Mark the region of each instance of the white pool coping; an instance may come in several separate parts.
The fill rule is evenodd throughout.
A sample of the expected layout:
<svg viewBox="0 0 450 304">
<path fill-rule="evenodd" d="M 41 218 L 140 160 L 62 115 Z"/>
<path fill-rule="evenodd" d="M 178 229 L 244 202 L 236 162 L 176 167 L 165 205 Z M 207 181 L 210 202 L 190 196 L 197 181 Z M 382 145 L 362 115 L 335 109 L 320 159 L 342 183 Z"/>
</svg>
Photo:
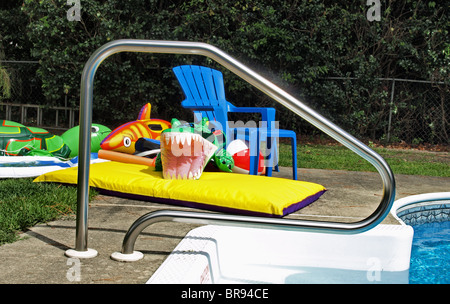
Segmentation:
<svg viewBox="0 0 450 304">
<path fill-rule="evenodd" d="M 194 229 L 189 232 L 154 274 L 147 283 L 169 284 L 228 283 L 350 283 L 383 282 L 383 276 L 390 283 L 393 276 L 395 283 L 407 283 L 413 230 L 410 226 L 398 225 L 380 225 L 371 230 L 355 235 L 341 235 L 307 232 L 287 231 L 207 225 Z M 320 280 L 325 277 L 325 281 Z"/>
</svg>

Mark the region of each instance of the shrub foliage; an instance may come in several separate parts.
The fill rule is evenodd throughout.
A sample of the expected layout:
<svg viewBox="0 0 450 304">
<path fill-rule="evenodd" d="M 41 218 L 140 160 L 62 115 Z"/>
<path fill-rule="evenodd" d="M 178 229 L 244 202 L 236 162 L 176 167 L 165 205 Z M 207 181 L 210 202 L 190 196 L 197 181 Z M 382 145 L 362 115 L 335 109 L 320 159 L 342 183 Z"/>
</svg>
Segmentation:
<svg viewBox="0 0 450 304">
<path fill-rule="evenodd" d="M 420 79 L 445 82 L 439 86 L 448 92 L 450 61 L 449 26 L 449 6 L 442 1 L 393 0 L 381 1 L 380 21 L 368 21 L 367 11 L 371 8 L 365 0 L 342 1 L 312 0 L 308 1 L 284 0 L 274 2 L 265 0 L 229 1 L 207 0 L 129 0 L 80 0 L 81 21 L 68 21 L 67 12 L 76 1 L 57 0 L 49 1 L 24 0 L 17 13 L 27 20 L 26 27 L 30 56 L 40 61 L 38 72 L 47 104 L 57 104 L 67 96 L 72 105 L 78 106 L 80 79 L 84 64 L 95 50 L 109 41 L 126 38 L 207 42 L 218 47 L 254 69 L 342 126 L 359 136 L 379 137 L 385 128 L 390 88 L 380 78 L 399 78 Z M 180 64 L 203 64 L 221 68 L 209 59 L 197 56 L 153 54 L 118 53 L 103 62 L 96 74 L 94 97 L 94 120 L 112 125 L 135 118 L 141 105 L 148 101 L 152 103 L 154 116 L 167 119 L 189 115 L 179 107 L 183 96 L 170 68 Z M 281 127 L 304 131 L 307 125 L 290 112 L 224 69 L 228 99 L 237 105 L 277 106 Z M 12 54 L 11 41 L 21 39 L 22 30 L 4 40 L 3 47 Z M 345 77 L 353 80 L 336 82 L 324 81 L 328 77 Z M 8 11 L 17 6 L 9 5 Z"/>
</svg>

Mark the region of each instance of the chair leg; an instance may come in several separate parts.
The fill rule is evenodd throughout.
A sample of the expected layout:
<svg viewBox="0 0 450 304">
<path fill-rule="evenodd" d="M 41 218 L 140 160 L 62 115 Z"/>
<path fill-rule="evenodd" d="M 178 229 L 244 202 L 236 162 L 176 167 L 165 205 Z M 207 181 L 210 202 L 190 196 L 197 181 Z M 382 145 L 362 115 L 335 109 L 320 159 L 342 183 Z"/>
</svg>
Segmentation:
<svg viewBox="0 0 450 304">
<path fill-rule="evenodd" d="M 278 159 L 278 153 L 276 139 L 275 137 L 267 137 L 267 147 L 269 151 L 267 161 L 266 176 L 272 176 L 273 168 L 274 167 L 273 162 Z M 293 132 L 289 132 L 289 134 L 284 134 L 278 137 L 285 137 L 290 138 L 291 142 L 292 166 L 292 170 L 293 170 L 292 174 L 294 180 L 298 180 L 297 167 L 297 147 L 296 134 Z M 275 170 L 278 170 L 278 161 L 276 161 Z"/>
<path fill-rule="evenodd" d="M 297 174 L 297 143 L 295 133 L 294 136 L 291 137 L 292 159 L 293 177 L 294 181 L 298 179 Z"/>
<path fill-rule="evenodd" d="M 273 166 L 274 153 L 272 151 L 272 147 L 275 146 L 276 148 L 276 139 L 273 137 L 267 137 L 266 140 L 266 146 L 268 153 L 266 161 L 266 170 L 265 175 L 270 177 L 272 176 Z"/>
<path fill-rule="evenodd" d="M 252 175 L 258 175 L 259 157 L 259 148 L 260 146 L 258 140 L 258 136 L 257 131 L 249 131 L 249 145 L 250 163 L 249 174 Z"/>
<path fill-rule="evenodd" d="M 275 169 L 273 169 L 277 172 L 279 172 L 279 154 L 278 145 L 276 141 L 274 141 L 275 144 L 274 155 L 273 159 L 275 160 L 275 167 L 274 165 Z"/>
</svg>

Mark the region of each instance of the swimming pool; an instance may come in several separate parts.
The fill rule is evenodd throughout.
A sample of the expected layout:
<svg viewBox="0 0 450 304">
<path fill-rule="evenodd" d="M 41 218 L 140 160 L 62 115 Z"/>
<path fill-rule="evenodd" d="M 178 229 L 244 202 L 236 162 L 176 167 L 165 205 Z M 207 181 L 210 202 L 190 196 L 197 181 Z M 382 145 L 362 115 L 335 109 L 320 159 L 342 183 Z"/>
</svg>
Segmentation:
<svg viewBox="0 0 450 304">
<path fill-rule="evenodd" d="M 402 223 L 413 226 L 414 234 L 411 253 L 411 262 L 409 276 L 409 283 L 414 284 L 446 284 L 450 283 L 450 278 L 449 274 L 450 266 L 450 193 L 441 193 L 412 197 L 395 203 L 393 208 Z"/>
<path fill-rule="evenodd" d="M 355 283 L 359 284 L 376 283 L 415 283 L 414 275 L 410 280 L 411 251 L 413 240 L 413 227 L 404 221 L 417 224 L 424 223 L 425 219 L 445 222 L 450 205 L 450 193 L 436 193 L 409 197 L 396 201 L 391 210 L 391 214 L 399 220 L 400 225 L 385 225 L 381 224 L 370 230 L 359 234 L 345 235 L 299 231 L 292 231 L 207 225 L 191 230 L 148 281 L 147 283 L 282 283 Z"/>
<path fill-rule="evenodd" d="M 414 234 L 411 257 L 411 262 L 409 279 L 409 283 L 414 284 L 446 284 L 450 283 L 450 233 L 450 221 L 443 222 L 427 223 L 413 226 L 414 230 Z"/>
</svg>

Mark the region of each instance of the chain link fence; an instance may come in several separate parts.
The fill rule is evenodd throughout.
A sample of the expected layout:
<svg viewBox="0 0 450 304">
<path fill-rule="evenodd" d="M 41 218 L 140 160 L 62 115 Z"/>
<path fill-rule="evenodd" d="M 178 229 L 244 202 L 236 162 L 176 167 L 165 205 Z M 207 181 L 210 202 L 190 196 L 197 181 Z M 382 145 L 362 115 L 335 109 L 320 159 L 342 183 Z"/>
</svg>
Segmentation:
<svg viewBox="0 0 450 304">
<path fill-rule="evenodd" d="M 450 141 L 449 111 L 450 113 L 449 89 L 448 84 L 418 80 L 396 79 L 379 79 L 383 93 L 382 103 L 377 99 L 370 115 L 375 116 L 372 120 L 377 122 L 370 126 L 370 130 L 364 130 L 364 126 L 349 124 L 347 128 L 353 128 L 352 132 L 373 140 L 378 140 L 389 143 L 404 142 L 410 144 L 441 144 L 448 145 Z M 70 128 L 73 123 L 73 114 L 76 110 L 68 107 L 67 96 L 61 96 L 57 104 L 60 109 L 53 108 L 46 105 L 46 101 L 42 91 L 42 85 L 37 75 L 38 61 L 2 61 L 2 65 L 8 69 L 13 83 L 11 98 L 0 100 L 0 119 L 7 119 L 25 122 L 30 125 L 39 125 L 61 128 Z M 348 92 L 357 79 L 353 78 L 346 78 L 334 77 L 321 80 L 327 82 L 332 82 L 344 92 Z M 36 107 L 26 107 L 25 116 L 23 107 L 18 106 L 6 108 L 5 104 L 36 105 L 42 105 L 40 113 Z M 367 114 L 360 104 L 361 109 L 353 108 L 351 112 Z M 340 118 L 345 120 L 349 118 L 350 111 Z M 364 119 L 359 120 L 364 124 Z"/>
<path fill-rule="evenodd" d="M 43 104 L 45 103 L 45 99 L 42 93 L 42 85 L 37 75 L 37 70 L 39 66 L 39 61 L 10 61 L 6 60 L 0 62 L 1 66 L 7 70 L 11 80 L 11 98 L 2 101 L 10 101 L 16 103 L 22 103 Z"/>
<path fill-rule="evenodd" d="M 393 142 L 403 141 L 414 144 L 430 143 L 431 144 L 449 144 L 450 123 L 449 112 L 450 114 L 449 91 L 448 86 L 443 83 L 436 83 L 425 81 L 415 81 L 400 79 L 391 79 L 391 100 L 389 106 L 389 120 L 387 136 L 387 142 L 395 141 Z"/>
<path fill-rule="evenodd" d="M 1 65 L 6 68 L 11 79 L 11 97 L 7 99 L 0 99 L 0 119 L 16 121 L 28 126 L 37 126 L 55 130 L 65 130 L 75 126 L 75 113 L 76 109 L 69 107 L 66 95 L 61 97 L 57 102 L 57 106 L 49 106 L 42 91 L 42 84 L 37 74 L 37 70 L 39 66 L 39 61 L 6 61 L 1 61 Z"/>
<path fill-rule="evenodd" d="M 450 109 L 450 90 L 449 85 L 442 82 L 435 82 L 420 80 L 414 80 L 394 78 L 379 78 L 377 87 L 365 88 L 364 96 L 348 93 L 341 100 L 345 107 L 354 107 L 350 110 L 343 110 L 340 119 L 350 121 L 348 128 L 353 128 L 353 133 L 371 140 L 377 140 L 387 143 L 398 143 L 403 142 L 414 145 L 423 144 L 435 144 L 448 145 L 450 141 L 450 119 L 449 115 Z M 346 92 L 352 91 L 353 87 L 362 87 L 356 78 L 331 77 L 322 80 L 322 83 L 333 84 L 336 89 Z M 354 102 L 359 99 L 365 101 L 370 100 L 367 104 Z M 348 102 L 347 99 L 354 99 Z M 376 97 L 367 97 L 371 95 Z"/>
</svg>

